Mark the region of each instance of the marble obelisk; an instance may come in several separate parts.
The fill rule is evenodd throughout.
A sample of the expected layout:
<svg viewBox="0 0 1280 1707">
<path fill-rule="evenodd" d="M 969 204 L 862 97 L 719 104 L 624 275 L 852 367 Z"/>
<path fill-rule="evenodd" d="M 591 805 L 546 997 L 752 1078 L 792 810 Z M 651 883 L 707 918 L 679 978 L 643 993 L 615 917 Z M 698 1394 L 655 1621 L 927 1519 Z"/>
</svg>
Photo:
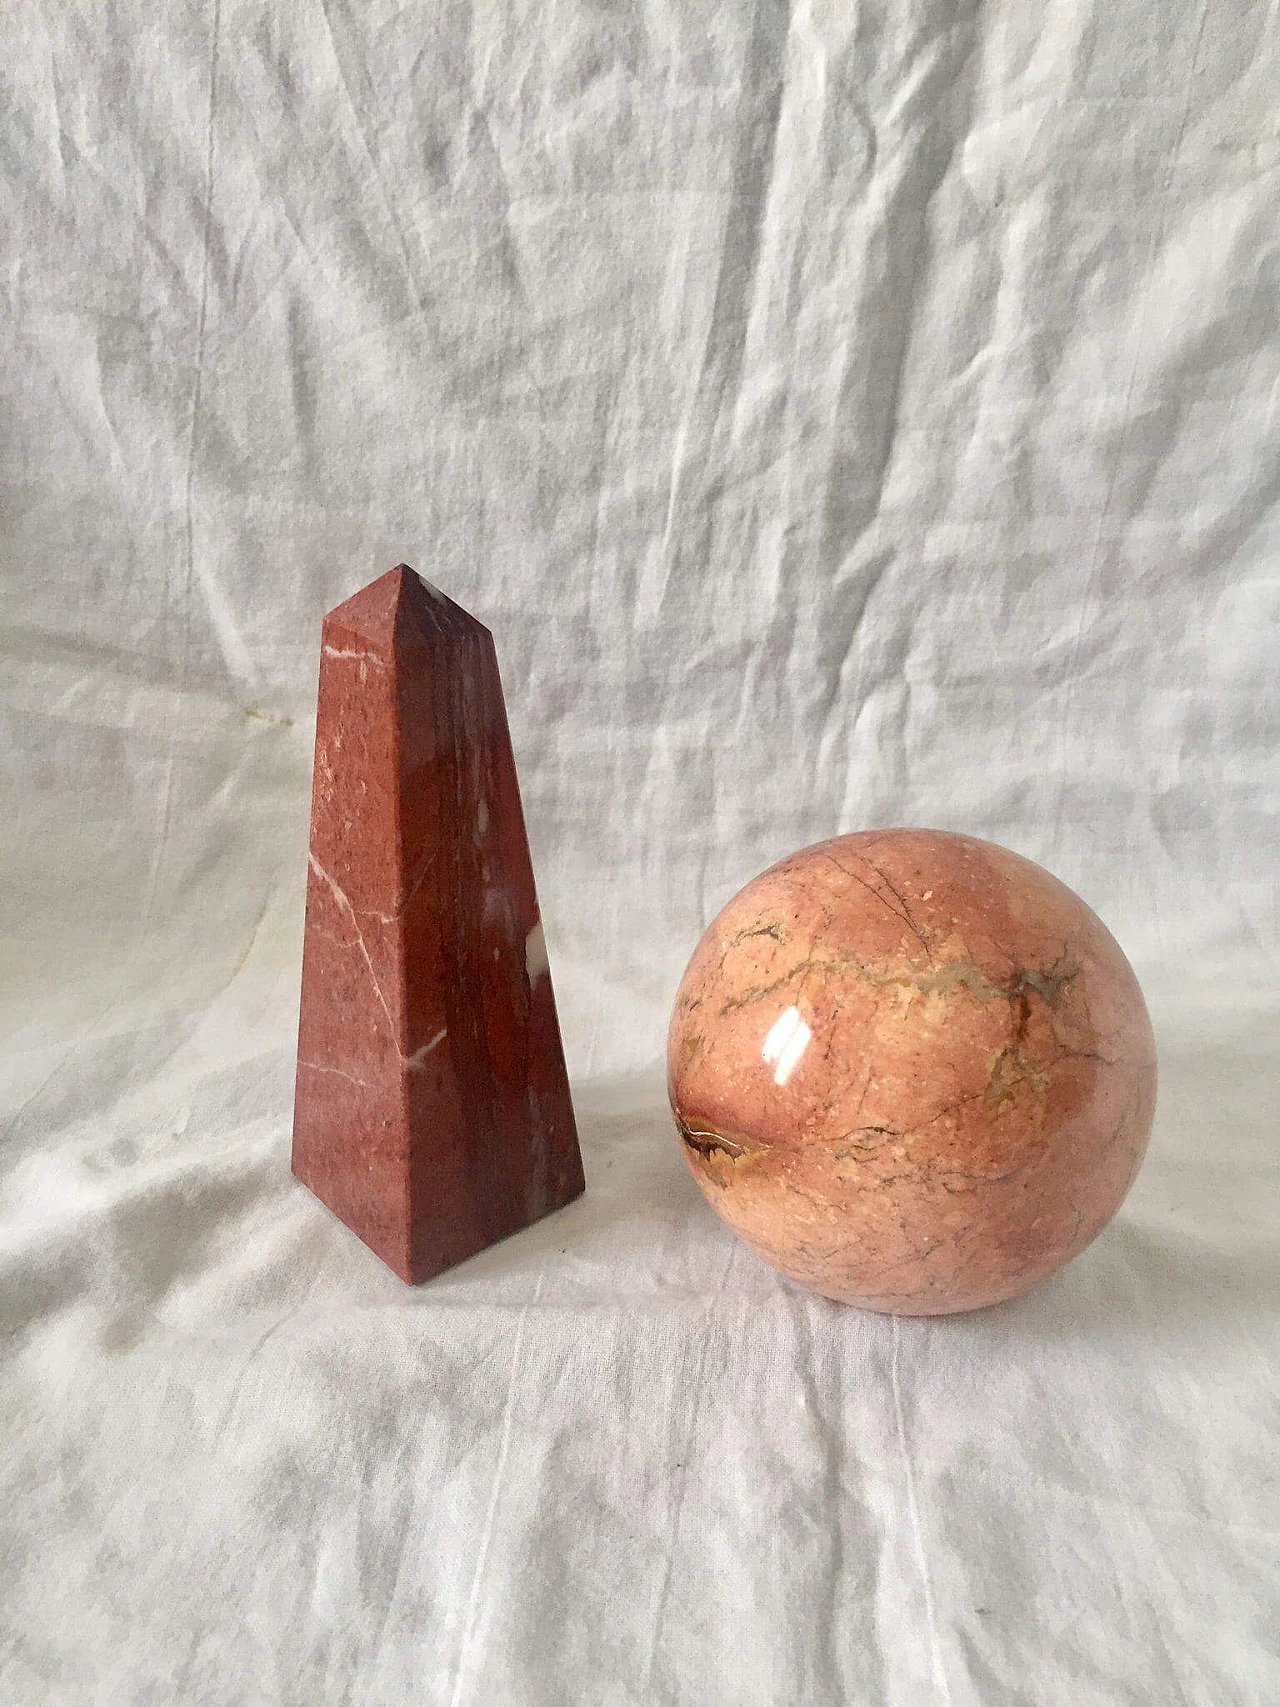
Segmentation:
<svg viewBox="0 0 1280 1707">
<path fill-rule="evenodd" d="M 425 1280 L 565 1204 L 584 1190 L 582 1168 L 494 645 L 488 629 L 402 564 L 328 613 L 322 635 L 293 1148 L 293 1172 L 407 1282 Z"/>
</svg>

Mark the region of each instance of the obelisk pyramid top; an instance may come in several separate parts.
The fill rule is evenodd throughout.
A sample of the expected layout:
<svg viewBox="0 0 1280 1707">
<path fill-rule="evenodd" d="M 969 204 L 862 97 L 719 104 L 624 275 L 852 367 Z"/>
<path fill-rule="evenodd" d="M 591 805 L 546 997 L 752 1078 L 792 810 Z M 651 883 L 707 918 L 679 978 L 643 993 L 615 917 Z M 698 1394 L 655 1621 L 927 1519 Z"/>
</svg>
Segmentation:
<svg viewBox="0 0 1280 1707">
<path fill-rule="evenodd" d="M 441 635 L 457 635 L 484 629 L 484 625 L 409 566 L 402 563 L 381 576 L 327 613 L 324 624 L 360 638 L 371 646 L 390 653 L 397 632 L 409 620 L 427 641 Z"/>
</svg>

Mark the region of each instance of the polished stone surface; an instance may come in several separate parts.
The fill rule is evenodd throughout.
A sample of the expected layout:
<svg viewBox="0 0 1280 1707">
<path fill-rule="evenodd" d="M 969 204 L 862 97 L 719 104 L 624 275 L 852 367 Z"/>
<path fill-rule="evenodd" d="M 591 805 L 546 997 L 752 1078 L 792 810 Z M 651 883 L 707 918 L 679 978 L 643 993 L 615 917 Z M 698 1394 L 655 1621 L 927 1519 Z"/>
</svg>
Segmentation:
<svg viewBox="0 0 1280 1707">
<path fill-rule="evenodd" d="M 568 1202 L 583 1190 L 581 1163 L 494 646 L 486 628 L 405 566 L 400 565 L 327 615 L 322 637 L 293 1150 L 293 1172 L 404 1279 L 419 1282 Z"/>
<path fill-rule="evenodd" d="M 692 957 L 677 997 L 669 1035 L 669 1091 L 689 1166 L 714 1209 L 762 1256 L 791 1278 L 832 1298 L 896 1314 L 940 1314 L 979 1307 L 1019 1294 L 1077 1255 L 1113 1216 L 1138 1170 L 1147 1144 L 1155 1101 L 1155 1046 L 1141 990 L 1123 953 L 1098 917 L 1067 887 L 1028 859 L 976 838 L 923 830 L 883 830 L 843 836 L 798 852 L 747 884 L 712 923 Z"/>
</svg>

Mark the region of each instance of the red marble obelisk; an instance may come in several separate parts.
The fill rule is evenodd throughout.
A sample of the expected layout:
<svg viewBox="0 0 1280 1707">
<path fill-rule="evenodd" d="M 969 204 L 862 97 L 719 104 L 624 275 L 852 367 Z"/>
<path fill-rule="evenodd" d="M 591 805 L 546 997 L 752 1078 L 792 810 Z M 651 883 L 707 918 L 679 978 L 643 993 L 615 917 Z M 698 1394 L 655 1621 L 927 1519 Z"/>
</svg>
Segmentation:
<svg viewBox="0 0 1280 1707">
<path fill-rule="evenodd" d="M 399 1275 L 411 1283 L 427 1279 L 568 1202 L 583 1191 L 584 1181 L 493 640 L 484 626 L 402 564 L 330 612 L 323 625 L 293 1148 L 293 1172 Z"/>
</svg>

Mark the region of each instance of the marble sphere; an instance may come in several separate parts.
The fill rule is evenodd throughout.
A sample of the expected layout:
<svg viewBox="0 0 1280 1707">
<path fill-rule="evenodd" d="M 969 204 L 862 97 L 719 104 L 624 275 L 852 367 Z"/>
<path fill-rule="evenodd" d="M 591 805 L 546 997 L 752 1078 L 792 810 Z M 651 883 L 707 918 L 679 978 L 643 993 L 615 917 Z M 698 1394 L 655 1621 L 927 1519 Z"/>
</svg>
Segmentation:
<svg viewBox="0 0 1280 1707">
<path fill-rule="evenodd" d="M 896 1314 L 942 1314 L 978 1308 L 1018 1295 L 1075 1257 L 1112 1218 L 1136 1175 L 1147 1145 L 1155 1101 L 1155 1043 L 1140 987 L 1119 945 L 1088 906 L 1046 870 L 1004 848 L 966 835 L 899 828 L 840 836 L 792 854 L 747 884 L 714 919 L 694 953 L 679 989 L 669 1033 L 669 1094 L 688 1164 L 712 1207 L 759 1255 L 792 1279 L 833 1299 Z"/>
</svg>

